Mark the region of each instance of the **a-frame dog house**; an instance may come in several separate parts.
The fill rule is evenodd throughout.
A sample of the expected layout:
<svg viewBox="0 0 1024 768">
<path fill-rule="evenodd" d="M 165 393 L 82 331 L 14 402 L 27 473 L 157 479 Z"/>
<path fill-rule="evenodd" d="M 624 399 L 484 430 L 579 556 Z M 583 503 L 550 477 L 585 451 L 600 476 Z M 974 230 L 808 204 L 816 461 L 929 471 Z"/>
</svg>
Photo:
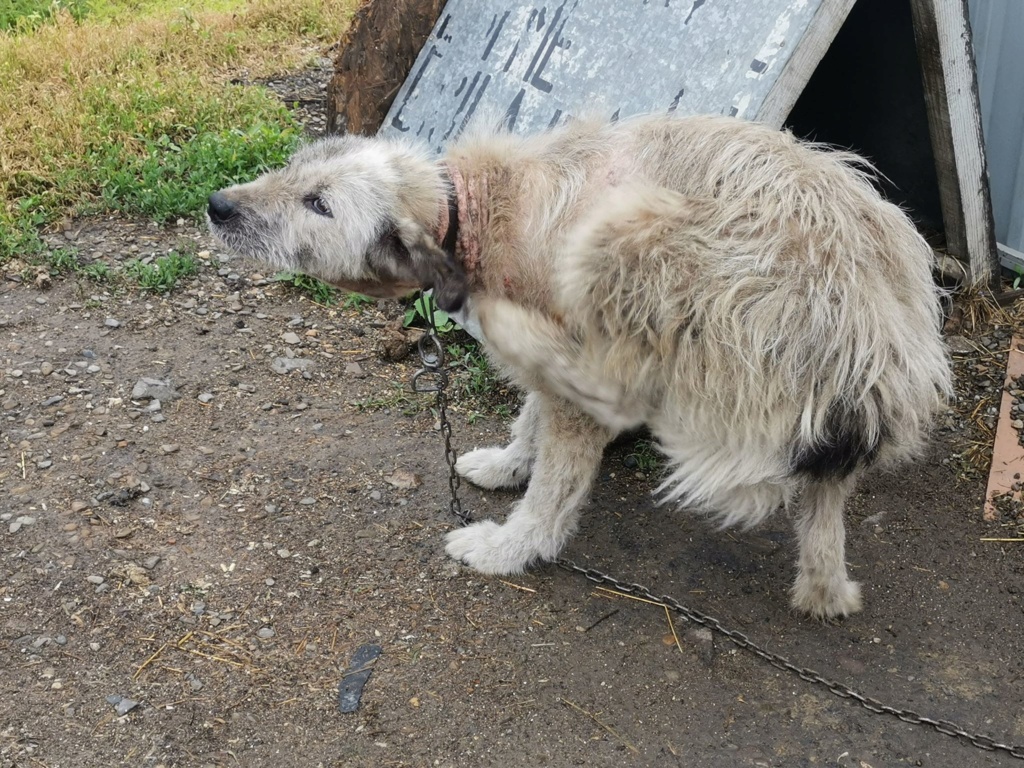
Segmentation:
<svg viewBox="0 0 1024 768">
<path fill-rule="evenodd" d="M 477 114 L 504 121 L 513 131 L 539 130 L 575 114 L 598 114 L 612 119 L 648 112 L 731 114 L 783 127 L 854 9 L 864 35 L 893 23 L 886 13 L 903 13 L 914 33 L 898 44 L 916 49 L 917 55 L 894 65 L 914 72 L 875 72 L 876 77 L 901 74 L 906 82 L 920 84 L 921 125 L 937 193 L 940 269 L 959 273 L 974 285 L 990 282 L 998 271 L 966 0 L 660 0 L 558 0 L 527 3 L 510 0 L 449 0 L 441 11 L 439 0 L 398 0 L 387 7 L 379 0 L 361 10 L 331 86 L 329 128 L 371 130 L 375 121 L 364 119 L 371 100 L 391 103 L 380 131 L 417 137 L 440 149 Z M 410 50 L 410 27 L 402 24 L 401 13 L 423 25 L 425 16 L 437 19 L 410 68 L 402 68 L 402 52 Z M 835 140 L 814 126 L 815 103 L 799 103 L 800 124 L 788 127 L 824 141 Z M 866 61 L 879 54 L 870 43 L 850 50 L 841 77 L 861 77 L 856 60 Z M 832 91 L 833 113 L 846 84 L 836 81 L 817 86 L 818 94 Z M 880 114 L 860 116 L 884 127 L 889 109 L 876 107 Z M 911 195 L 901 201 L 913 209 L 915 201 Z"/>
</svg>

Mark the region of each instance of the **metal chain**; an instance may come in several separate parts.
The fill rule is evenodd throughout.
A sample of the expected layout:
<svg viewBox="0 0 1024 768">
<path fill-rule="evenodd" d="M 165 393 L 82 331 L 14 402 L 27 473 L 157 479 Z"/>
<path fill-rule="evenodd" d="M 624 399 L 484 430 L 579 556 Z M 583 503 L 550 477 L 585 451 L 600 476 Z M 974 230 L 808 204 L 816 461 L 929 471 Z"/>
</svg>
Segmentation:
<svg viewBox="0 0 1024 768">
<path fill-rule="evenodd" d="M 942 734 L 965 740 L 981 750 L 1005 752 L 1015 758 L 1024 760 L 1024 745 L 1011 745 L 999 742 L 989 736 L 970 732 L 950 721 L 930 718 L 910 710 L 892 707 L 836 681 L 830 680 L 814 670 L 798 666 L 780 654 L 767 650 L 753 641 L 743 633 L 726 627 L 717 619 L 685 605 L 668 595 L 658 596 L 641 584 L 626 582 L 593 568 L 585 568 L 566 558 L 558 558 L 553 563 L 566 571 L 580 574 L 590 581 L 611 586 L 617 591 L 665 606 L 689 621 L 708 628 L 727 638 L 736 646 L 757 656 L 776 668 L 794 674 L 806 682 L 823 687 L 838 697 L 852 700 L 873 713 L 891 715 L 905 722 L 929 727 Z M 433 322 L 433 313 L 429 311 L 429 331 L 419 341 L 418 348 L 423 366 L 413 377 L 413 389 L 418 392 L 435 392 L 441 431 L 445 442 L 445 457 L 449 467 L 450 511 L 464 527 L 473 521 L 471 513 L 462 510 L 458 495 L 461 479 L 455 469 L 456 454 L 451 443 L 451 424 L 447 417 L 445 389 L 448 383 L 447 372 L 443 369 L 444 351 Z M 420 384 L 420 379 L 431 375 L 436 378 L 434 384 Z"/>
<path fill-rule="evenodd" d="M 460 522 L 461 526 L 467 526 L 473 521 L 470 513 L 463 511 L 458 493 L 462 481 L 455 468 L 457 456 L 451 441 L 452 431 L 450 421 L 447 417 L 447 396 L 445 390 L 448 384 L 448 373 L 444 366 L 445 360 L 444 348 L 438 336 L 433 316 L 432 300 L 426 313 L 430 330 L 419 338 L 417 345 L 418 352 L 423 367 L 414 374 L 412 380 L 412 387 L 415 392 L 424 393 L 435 392 L 439 424 L 445 446 L 445 458 L 449 468 L 450 511 Z"/>
</svg>

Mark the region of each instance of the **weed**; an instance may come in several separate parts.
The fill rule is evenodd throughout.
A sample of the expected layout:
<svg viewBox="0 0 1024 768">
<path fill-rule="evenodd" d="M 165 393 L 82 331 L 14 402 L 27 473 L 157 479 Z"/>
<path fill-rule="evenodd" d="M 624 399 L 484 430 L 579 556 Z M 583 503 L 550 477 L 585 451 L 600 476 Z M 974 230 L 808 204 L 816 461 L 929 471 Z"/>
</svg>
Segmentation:
<svg viewBox="0 0 1024 768">
<path fill-rule="evenodd" d="M 479 398 L 488 394 L 497 388 L 500 383 L 496 374 L 489 364 L 486 357 L 475 343 L 469 342 L 463 344 L 451 344 L 446 348 L 449 359 L 448 366 L 451 371 L 451 380 L 453 387 L 452 395 Z"/>
<path fill-rule="evenodd" d="M 306 295 L 317 304 L 330 305 L 337 302 L 338 290 L 326 283 L 304 273 L 284 271 L 274 275 L 273 280 L 288 286 Z"/>
<path fill-rule="evenodd" d="M 180 253 L 172 251 L 166 255 L 159 257 L 147 264 L 137 260 L 126 262 L 124 271 L 127 276 L 137 281 L 141 288 L 153 293 L 166 293 L 170 291 L 179 279 L 195 274 L 198 270 L 197 264 L 193 255 L 189 253 Z"/>
<path fill-rule="evenodd" d="M 80 274 L 91 281 L 97 283 L 106 283 L 112 281 L 112 274 L 108 265 L 103 262 L 95 262 L 80 269 Z"/>
<path fill-rule="evenodd" d="M 80 267 L 79 261 L 76 253 L 67 249 L 59 248 L 48 254 L 47 261 L 50 272 L 55 275 L 76 272 Z"/>
<path fill-rule="evenodd" d="M 624 462 L 627 467 L 634 468 L 645 473 L 650 473 L 655 471 L 661 466 L 662 458 L 655 445 L 652 441 L 645 439 L 637 439 L 633 446 L 633 450 L 625 457 Z"/>
<path fill-rule="evenodd" d="M 351 292 L 346 294 L 342 302 L 342 307 L 346 309 L 359 309 L 377 302 L 375 298 L 358 293 Z"/>
<path fill-rule="evenodd" d="M 448 313 L 436 307 L 431 294 L 421 292 L 406 311 L 403 320 L 404 327 L 409 327 L 417 324 L 429 328 L 432 317 L 434 327 L 438 333 L 443 334 L 451 332 L 458 327 L 450 317 Z"/>
</svg>

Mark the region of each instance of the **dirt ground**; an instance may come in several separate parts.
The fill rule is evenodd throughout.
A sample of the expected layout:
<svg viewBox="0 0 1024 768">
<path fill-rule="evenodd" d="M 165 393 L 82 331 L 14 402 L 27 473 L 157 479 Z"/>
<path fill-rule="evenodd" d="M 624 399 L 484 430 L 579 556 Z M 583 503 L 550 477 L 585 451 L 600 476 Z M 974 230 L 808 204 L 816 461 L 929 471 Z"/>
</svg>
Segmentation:
<svg viewBox="0 0 1024 768">
<path fill-rule="evenodd" d="M 164 227 L 119 219 L 75 221 L 53 239 L 74 244 L 83 261 L 123 262 L 193 242 L 202 260 L 201 272 L 165 297 L 105 290 L 72 275 L 44 291 L 8 272 L 0 285 L 0 766 L 281 766 L 842 766 L 847 767 L 1012 765 L 1020 761 L 865 709 L 776 668 L 713 633 L 667 617 L 663 607 L 618 597 L 550 565 L 513 579 L 483 578 L 444 558 L 443 534 L 452 528 L 441 440 L 429 401 L 404 394 L 417 360 L 387 361 L 398 339 L 395 302 L 360 308 L 324 307 L 221 256 L 204 233 L 187 224 Z M 937 427 L 930 455 L 896 473 L 871 473 L 849 506 L 849 561 L 866 597 L 863 613 L 826 625 L 791 614 L 786 600 L 795 560 L 789 522 L 782 513 L 751 533 L 716 532 L 697 517 L 651 503 L 657 471 L 636 460 L 637 443 L 626 439 L 610 449 L 569 558 L 680 599 L 794 661 L 888 703 L 1017 744 L 1024 743 L 1024 544 L 980 539 L 1023 535 L 1012 510 L 994 524 L 981 521 L 984 456 L 1009 339 L 1006 328 L 952 324 L 959 401 Z M 452 413 L 459 450 L 504 441 L 509 423 L 496 398 L 457 398 Z M 340 713 L 336 696 L 356 650 L 368 643 L 383 648 L 355 712 Z M 516 496 L 463 487 L 464 505 L 477 516 L 502 518 Z M 132 392 L 142 377 L 171 382 L 159 405 Z"/>
</svg>

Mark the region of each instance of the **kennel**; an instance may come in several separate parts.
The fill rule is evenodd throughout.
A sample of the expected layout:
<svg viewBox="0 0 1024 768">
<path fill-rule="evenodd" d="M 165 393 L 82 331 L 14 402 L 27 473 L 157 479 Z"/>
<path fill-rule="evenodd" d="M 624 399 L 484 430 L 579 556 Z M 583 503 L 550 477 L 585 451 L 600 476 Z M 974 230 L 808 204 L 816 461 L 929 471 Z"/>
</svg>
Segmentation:
<svg viewBox="0 0 1024 768">
<path fill-rule="evenodd" d="M 612 119 L 650 111 L 731 114 L 789 128 L 799 135 L 854 149 L 870 157 L 885 177 L 884 193 L 906 207 L 937 250 L 939 268 L 979 285 L 996 278 L 998 264 L 966 0 L 723 0 L 558 0 L 549 4 L 491 0 L 406 0 L 391 3 L 375 0 L 362 8 L 339 56 L 337 72 L 329 87 L 328 124 L 332 130 L 380 131 L 386 134 L 416 136 L 439 149 L 479 113 L 503 121 L 515 132 L 541 129 L 579 113 L 598 114 Z"/>
</svg>

